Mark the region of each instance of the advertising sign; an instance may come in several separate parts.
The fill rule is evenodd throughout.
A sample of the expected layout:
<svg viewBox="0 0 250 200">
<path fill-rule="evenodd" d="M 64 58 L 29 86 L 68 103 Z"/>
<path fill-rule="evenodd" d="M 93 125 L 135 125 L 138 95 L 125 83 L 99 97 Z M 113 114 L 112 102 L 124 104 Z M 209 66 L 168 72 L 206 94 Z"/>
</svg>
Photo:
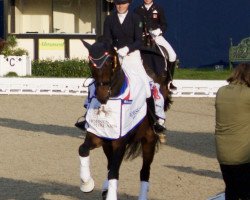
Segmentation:
<svg viewBox="0 0 250 200">
<path fill-rule="evenodd" d="M 42 50 L 64 50 L 64 45 L 65 47 L 64 40 L 62 39 L 39 39 L 39 49 Z"/>
</svg>

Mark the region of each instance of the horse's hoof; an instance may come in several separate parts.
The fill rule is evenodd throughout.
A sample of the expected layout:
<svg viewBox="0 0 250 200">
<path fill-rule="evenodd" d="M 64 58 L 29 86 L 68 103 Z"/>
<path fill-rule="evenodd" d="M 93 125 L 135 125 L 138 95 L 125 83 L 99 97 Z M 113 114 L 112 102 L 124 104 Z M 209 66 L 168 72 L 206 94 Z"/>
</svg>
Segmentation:
<svg viewBox="0 0 250 200">
<path fill-rule="evenodd" d="M 81 179 L 80 189 L 82 192 L 87 193 L 92 192 L 94 188 L 95 184 L 94 185 L 94 181 L 91 177 L 90 180 L 87 182 L 83 182 Z"/>
<path fill-rule="evenodd" d="M 167 138 L 165 134 L 163 133 L 158 133 L 160 142 L 162 144 L 166 144 L 167 142 Z"/>
<path fill-rule="evenodd" d="M 109 190 L 106 190 L 102 191 L 102 199 L 105 200 L 106 200 L 107 195 L 108 191 Z"/>
</svg>

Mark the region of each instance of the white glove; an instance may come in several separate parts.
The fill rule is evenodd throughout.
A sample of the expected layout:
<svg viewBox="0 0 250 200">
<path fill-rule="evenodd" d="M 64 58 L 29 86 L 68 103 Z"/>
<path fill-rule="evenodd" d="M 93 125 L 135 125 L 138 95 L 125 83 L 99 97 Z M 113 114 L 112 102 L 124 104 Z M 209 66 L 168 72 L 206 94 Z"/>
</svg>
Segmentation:
<svg viewBox="0 0 250 200">
<path fill-rule="evenodd" d="M 150 34 L 155 37 L 160 35 L 162 32 L 160 28 L 156 28 L 158 29 L 152 30 L 151 29 Z"/>
<path fill-rule="evenodd" d="M 127 56 L 127 55 L 129 51 L 129 49 L 126 45 L 125 47 L 118 49 L 117 52 L 119 56 L 123 57 Z"/>
</svg>

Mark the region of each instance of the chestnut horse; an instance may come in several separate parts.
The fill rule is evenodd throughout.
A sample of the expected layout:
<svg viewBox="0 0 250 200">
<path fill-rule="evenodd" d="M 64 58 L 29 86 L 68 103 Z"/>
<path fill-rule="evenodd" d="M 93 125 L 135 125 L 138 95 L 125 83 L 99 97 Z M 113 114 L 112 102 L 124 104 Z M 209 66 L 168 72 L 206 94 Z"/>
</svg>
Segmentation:
<svg viewBox="0 0 250 200">
<path fill-rule="evenodd" d="M 119 171 L 123 158 L 132 159 L 142 154 L 143 163 L 140 172 L 140 177 L 141 185 L 138 200 L 146 200 L 149 187 L 150 167 L 159 143 L 159 136 L 153 131 L 153 120 L 147 108 L 146 114 L 140 122 L 140 123 L 131 130 L 124 136 L 113 139 L 98 136 L 97 134 L 90 132 L 87 128 L 87 131 L 84 143 L 79 147 L 81 184 L 80 189 L 84 192 L 91 192 L 94 188 L 94 181 L 90 174 L 89 151 L 102 146 L 108 162 L 107 171 L 108 171 L 107 178 L 104 182 L 102 192 L 103 199 L 110 200 L 117 200 L 117 186 L 119 178 Z M 117 53 L 112 45 L 107 42 L 101 42 L 99 41 L 91 45 L 84 41 L 82 41 L 84 45 L 89 51 L 89 65 L 94 82 L 95 90 L 94 95 L 101 105 L 105 105 L 110 99 L 119 95 L 125 82 L 126 76 L 119 62 Z"/>
</svg>

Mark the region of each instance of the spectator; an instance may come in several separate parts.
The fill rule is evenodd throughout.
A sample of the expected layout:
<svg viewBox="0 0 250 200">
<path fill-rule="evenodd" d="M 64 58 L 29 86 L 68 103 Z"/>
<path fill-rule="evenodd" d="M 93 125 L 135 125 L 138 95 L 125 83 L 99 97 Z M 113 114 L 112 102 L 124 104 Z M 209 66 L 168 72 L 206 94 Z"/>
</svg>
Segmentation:
<svg viewBox="0 0 250 200">
<path fill-rule="evenodd" d="M 216 114 L 215 140 L 216 144 L 217 158 L 219 162 L 224 182 L 226 187 L 225 192 L 226 200 L 250 200 L 250 64 L 245 63 L 237 66 L 234 70 L 231 76 L 227 80 L 230 84 L 220 88 L 217 93 L 215 102 Z"/>
</svg>

